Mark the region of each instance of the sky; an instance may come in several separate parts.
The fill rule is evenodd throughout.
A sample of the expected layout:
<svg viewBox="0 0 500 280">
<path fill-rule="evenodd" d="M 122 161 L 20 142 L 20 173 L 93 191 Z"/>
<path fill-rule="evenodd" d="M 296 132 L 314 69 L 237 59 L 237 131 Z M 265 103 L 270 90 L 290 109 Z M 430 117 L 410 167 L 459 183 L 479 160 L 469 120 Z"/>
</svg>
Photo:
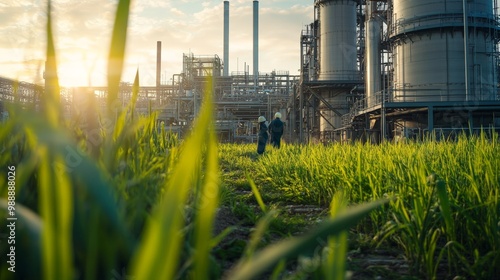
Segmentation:
<svg viewBox="0 0 500 280">
<path fill-rule="evenodd" d="M 121 78 L 125 82 L 132 82 L 138 69 L 142 86 L 156 85 L 156 55 L 157 41 L 162 41 L 162 83 L 170 83 L 173 74 L 182 73 L 182 60 L 183 54 L 218 56 L 223 60 L 223 1 L 183 0 L 132 0 L 127 39 L 125 68 Z M 67 87 L 74 86 L 106 86 L 107 60 L 117 0 L 53 0 L 53 28 L 60 84 Z M 0 0 L 0 76 L 33 83 L 43 83 L 43 75 L 46 47 L 47 0 Z M 260 0 L 259 5 L 259 72 L 287 71 L 296 76 L 300 67 L 300 31 L 313 21 L 313 0 Z M 244 64 L 249 65 L 250 73 L 253 73 L 253 0 L 230 0 L 229 72 L 244 70 Z"/>
</svg>

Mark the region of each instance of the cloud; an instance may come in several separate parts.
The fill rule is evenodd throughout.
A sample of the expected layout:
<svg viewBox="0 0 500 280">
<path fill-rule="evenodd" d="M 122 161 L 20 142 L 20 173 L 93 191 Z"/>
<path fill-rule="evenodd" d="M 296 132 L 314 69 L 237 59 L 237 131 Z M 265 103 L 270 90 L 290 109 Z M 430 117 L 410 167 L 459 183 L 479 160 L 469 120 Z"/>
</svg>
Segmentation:
<svg viewBox="0 0 500 280">
<path fill-rule="evenodd" d="M 156 41 L 162 41 L 162 74 L 166 79 L 182 71 L 182 54 L 190 52 L 199 55 L 217 55 L 222 58 L 223 50 L 223 1 L 180 0 L 174 1 L 141 0 L 133 2 L 129 19 L 128 38 L 126 52 L 126 67 L 123 78 L 126 81 L 132 81 L 137 67 L 141 72 L 141 85 L 154 84 L 156 61 Z M 54 31 L 58 60 L 66 71 L 71 66 L 92 69 L 94 76 L 93 85 L 105 85 L 100 84 L 106 71 L 106 62 L 117 1 L 90 0 L 76 1 L 64 0 L 55 0 L 53 9 Z M 46 12 L 45 1 L 20 1 L 8 0 L 0 3 L 0 48 L 14 55 L 0 55 L 0 76 L 11 76 L 13 69 L 18 72 L 14 75 L 27 75 L 26 69 L 33 70 L 36 76 L 37 64 L 30 61 L 44 61 Z M 313 15 L 312 5 L 306 5 L 300 0 L 260 1 L 259 17 L 260 21 L 260 57 L 259 62 L 261 71 L 284 70 L 297 71 L 299 60 L 299 36 L 304 24 L 311 23 Z M 230 0 L 230 71 L 242 70 L 244 63 L 252 64 L 252 1 L 244 0 Z M 17 67 L 12 67 L 15 61 L 19 62 Z M 88 84 L 84 77 L 82 85 Z"/>
<path fill-rule="evenodd" d="M 174 7 L 175 8 L 171 8 L 170 10 L 172 13 L 174 15 L 179 17 L 187 15 L 184 12 Z"/>
</svg>

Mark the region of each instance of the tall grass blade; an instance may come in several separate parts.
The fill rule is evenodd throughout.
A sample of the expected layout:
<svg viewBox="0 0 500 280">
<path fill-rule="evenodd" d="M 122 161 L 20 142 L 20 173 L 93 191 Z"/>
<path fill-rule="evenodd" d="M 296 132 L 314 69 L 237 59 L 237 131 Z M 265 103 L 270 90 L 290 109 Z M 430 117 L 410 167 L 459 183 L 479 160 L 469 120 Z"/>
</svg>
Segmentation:
<svg viewBox="0 0 500 280">
<path fill-rule="evenodd" d="M 126 236 L 127 234 L 117 210 L 114 195 L 109 186 L 109 178 L 106 177 L 95 162 L 81 151 L 69 138 L 67 134 L 60 130 L 50 126 L 31 112 L 25 112 L 22 117 L 17 118 L 17 122 L 24 125 L 31 145 L 35 147 L 45 147 L 52 155 L 59 155 L 62 159 L 49 164 L 52 171 L 58 174 L 67 174 L 74 180 L 79 180 L 98 207 L 102 210 L 102 214 L 104 215 L 111 225 L 118 229 Z M 76 185 L 68 185 L 72 188 Z"/>
<path fill-rule="evenodd" d="M 133 121 L 134 119 L 134 115 L 136 102 L 138 97 L 140 87 L 139 86 L 139 70 L 137 69 L 133 85 L 132 90 L 132 98 L 130 102 L 129 109 L 131 116 L 131 120 Z"/>
<path fill-rule="evenodd" d="M 138 279 L 173 279 L 178 267 L 183 239 L 181 231 L 184 215 L 184 209 L 189 191 L 201 181 L 199 170 L 207 140 L 213 141 L 210 135 L 213 128 L 212 123 L 212 111 L 213 105 L 209 102 L 205 102 L 195 123 L 193 131 L 183 144 L 182 153 L 173 169 L 172 174 L 164 188 L 165 193 L 161 203 L 154 211 L 151 218 L 148 222 L 144 233 L 141 239 L 141 245 L 133 258 L 132 275 Z M 214 163 L 212 145 L 208 145 L 210 170 L 213 168 Z M 206 181 L 211 185 L 217 181 L 212 177 Z M 205 101 L 211 100 L 211 93 L 207 93 Z M 202 254 L 199 258 L 205 258 Z"/>
<path fill-rule="evenodd" d="M 39 171 L 39 189 L 40 193 L 39 200 L 40 213 L 44 222 L 44 228 L 41 236 L 42 244 L 42 274 L 45 279 L 69 279 L 73 277 L 73 262 L 71 233 L 73 203 L 71 187 L 69 183 L 66 173 L 56 174 L 52 164 L 60 163 L 61 159 L 56 155 L 50 153 L 46 147 L 40 147 L 38 151 L 38 155 L 41 159 Z M 54 128 L 58 126 L 60 115 L 60 106 L 59 85 L 57 75 L 57 63 L 52 30 L 51 1 L 49 0 L 47 5 L 47 41 L 45 77 L 46 81 L 44 98 L 42 98 L 42 106 L 48 127 Z"/>
<path fill-rule="evenodd" d="M 267 208 L 263 201 L 262 197 L 257 187 L 254 182 L 251 178 L 249 174 L 247 172 L 246 176 L 249 183 L 251 187 L 253 193 L 257 201 L 259 206 L 263 212 L 267 212 Z"/>
<path fill-rule="evenodd" d="M 295 257 L 307 250 L 319 246 L 318 240 L 326 239 L 328 236 L 337 235 L 355 225 L 371 211 L 388 202 L 388 200 L 383 199 L 352 208 L 332 220 L 327 221 L 314 230 L 304 236 L 295 238 L 291 238 L 269 246 L 254 255 L 250 260 L 246 261 L 240 262 L 231 270 L 227 279 L 237 279 L 241 280 L 248 279 L 258 279 L 258 276 L 276 265 L 280 260 Z"/>
<path fill-rule="evenodd" d="M 86 138 L 86 146 L 89 153 L 96 161 L 101 154 L 101 146 L 103 142 L 101 130 L 99 123 L 99 113 L 98 113 L 96 97 L 93 93 L 87 93 L 87 100 L 86 105 L 84 109 L 87 126 L 84 131 Z"/>
<path fill-rule="evenodd" d="M 278 280 L 281 273 L 285 270 L 286 266 L 285 267 L 287 261 L 283 260 L 279 262 L 274 269 L 272 274 L 270 278 L 272 280 Z"/>
<path fill-rule="evenodd" d="M 98 253 L 99 255 L 99 238 L 98 234 L 100 229 L 99 228 L 98 217 L 99 213 L 98 209 L 94 208 L 90 210 L 88 221 L 87 219 L 88 230 L 85 234 L 89 237 L 86 246 L 87 252 L 85 264 L 85 274 L 87 280 L 91 280 L 96 274 L 99 258 Z"/>
<path fill-rule="evenodd" d="M 270 210 L 272 211 L 267 212 L 265 216 L 260 219 L 257 224 L 254 231 L 252 233 L 249 241 L 244 253 L 244 259 L 250 259 L 254 254 L 258 246 L 265 234 L 271 223 L 276 217 L 279 213 L 275 210 Z"/>
<path fill-rule="evenodd" d="M 345 271 L 347 247 L 348 242 L 347 239 L 348 235 L 347 231 L 343 231 L 336 236 L 332 236 L 328 238 L 328 246 L 326 252 L 326 261 L 323 265 L 323 269 L 325 277 L 325 279 L 334 280 L 340 280 L 345 279 Z M 346 208 L 347 204 L 346 196 L 344 195 L 343 191 L 338 191 L 334 196 L 331 203 L 330 210 L 330 214 L 333 219 L 337 216 Z"/>
<path fill-rule="evenodd" d="M 127 35 L 128 22 L 130 6 L 130 0 L 120 0 L 117 7 L 113 29 L 110 50 L 108 58 L 108 94 L 107 98 L 108 116 L 110 119 L 114 119 L 114 113 L 117 112 L 120 105 L 118 101 L 118 97 L 121 78 L 123 68 Z"/>
<path fill-rule="evenodd" d="M 40 148 L 39 155 L 41 159 L 39 174 L 40 180 L 40 210 L 43 221 L 42 244 L 42 251 L 43 275 L 44 279 L 72 279 L 73 275 L 72 232 L 73 204 L 71 186 L 65 173 L 63 172 L 56 174 L 51 166 L 52 163 L 61 162 L 61 159 L 57 156 L 51 155 L 46 148 Z"/>
<path fill-rule="evenodd" d="M 132 98 L 129 103 L 126 110 L 120 112 L 117 119 L 115 124 L 115 128 L 113 134 L 113 138 L 116 142 L 115 149 L 124 148 L 128 147 L 122 147 L 119 145 L 122 141 L 124 137 L 136 131 L 136 129 L 131 129 L 125 130 L 126 126 L 130 128 L 130 123 L 127 118 L 127 114 L 130 114 L 130 119 L 133 120 L 134 111 L 137 98 L 139 90 L 139 73 L 137 70 L 132 89 Z M 113 152 L 116 153 L 116 151 Z"/>
<path fill-rule="evenodd" d="M 445 182 L 439 179 L 436 183 L 438 197 L 439 197 L 441 213 L 445 222 L 446 228 L 446 232 L 448 236 L 451 239 L 448 241 L 455 241 L 456 239 L 455 232 L 455 228 L 451 213 L 451 210 L 450 203 L 447 191 Z"/>
<path fill-rule="evenodd" d="M 60 91 L 57 73 L 57 63 L 52 30 L 51 3 L 52 1 L 48 0 L 47 13 L 48 13 L 46 30 L 47 34 L 46 65 L 44 76 L 46 82 L 44 95 L 42 99 L 42 107 L 46 118 L 50 125 L 56 126 L 58 124 L 60 116 Z"/>
<path fill-rule="evenodd" d="M 208 278 L 209 258 L 209 253 L 212 247 L 211 244 L 213 228 L 213 224 L 218 203 L 219 191 L 219 168 L 217 142 L 213 121 L 209 121 L 206 133 L 208 137 L 207 141 L 205 178 L 204 183 L 200 192 L 195 230 L 196 239 L 195 248 L 195 268 L 194 279 L 199 279 Z M 205 92 L 208 92 L 204 100 L 207 112 L 203 117 L 213 119 L 212 85 L 213 81 L 209 77 Z"/>
</svg>

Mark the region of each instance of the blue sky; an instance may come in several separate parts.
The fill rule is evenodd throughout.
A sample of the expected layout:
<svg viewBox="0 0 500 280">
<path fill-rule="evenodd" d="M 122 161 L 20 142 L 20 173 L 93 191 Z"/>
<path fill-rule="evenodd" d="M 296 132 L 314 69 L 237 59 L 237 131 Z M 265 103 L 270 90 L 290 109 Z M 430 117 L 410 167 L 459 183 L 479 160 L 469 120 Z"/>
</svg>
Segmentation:
<svg viewBox="0 0 500 280">
<path fill-rule="evenodd" d="M 128 33 L 128 39 L 125 69 L 123 75 L 123 81 L 132 82 L 136 69 L 140 71 L 142 85 L 154 85 L 156 73 L 156 41 L 162 41 L 162 78 L 167 82 L 173 75 L 182 72 L 182 54 L 191 52 L 195 55 L 217 55 L 223 59 L 223 1 L 173 0 L 133 0 Z M 108 54 L 111 29 L 117 0 L 55 0 L 53 9 L 54 27 L 60 81 L 63 86 L 87 85 L 98 86 L 105 85 L 106 69 L 106 58 Z M 43 82 L 42 78 L 45 50 L 46 1 L 36 0 L 0 0 L 0 76 L 18 79 L 29 82 Z M 259 71 L 270 72 L 274 70 L 288 70 L 292 74 L 298 74 L 300 46 L 299 42 L 300 32 L 306 24 L 312 23 L 314 1 L 294 0 L 260 0 L 259 5 L 260 32 L 259 41 Z M 250 72 L 254 71 L 252 65 L 252 0 L 231 0 L 230 5 L 230 48 L 229 71 L 242 71 L 245 63 L 250 65 Z"/>
</svg>

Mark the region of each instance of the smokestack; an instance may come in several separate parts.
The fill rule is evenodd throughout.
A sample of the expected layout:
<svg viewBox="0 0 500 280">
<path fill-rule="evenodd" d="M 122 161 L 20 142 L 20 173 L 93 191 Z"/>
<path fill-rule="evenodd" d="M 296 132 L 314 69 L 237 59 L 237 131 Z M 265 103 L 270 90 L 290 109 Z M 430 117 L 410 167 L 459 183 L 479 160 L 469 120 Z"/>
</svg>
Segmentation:
<svg viewBox="0 0 500 280">
<path fill-rule="evenodd" d="M 161 79 L 161 41 L 157 41 L 157 57 L 156 74 L 156 86 L 159 87 L 160 87 Z"/>
<path fill-rule="evenodd" d="M 253 0 L 253 70 L 254 78 L 257 82 L 258 78 L 259 69 L 258 64 L 258 45 L 259 47 L 258 38 L 258 32 L 259 26 L 258 17 L 259 1 L 255 0 L 254 2 Z"/>
<path fill-rule="evenodd" d="M 156 103 L 159 104 L 160 94 L 161 76 L 161 41 L 157 41 L 157 56 L 156 75 Z"/>
<path fill-rule="evenodd" d="M 223 76 L 228 76 L 229 72 L 228 73 L 229 67 L 229 1 L 224 1 L 224 48 L 223 53 L 224 51 L 224 55 L 223 62 L 224 60 Z"/>
</svg>

